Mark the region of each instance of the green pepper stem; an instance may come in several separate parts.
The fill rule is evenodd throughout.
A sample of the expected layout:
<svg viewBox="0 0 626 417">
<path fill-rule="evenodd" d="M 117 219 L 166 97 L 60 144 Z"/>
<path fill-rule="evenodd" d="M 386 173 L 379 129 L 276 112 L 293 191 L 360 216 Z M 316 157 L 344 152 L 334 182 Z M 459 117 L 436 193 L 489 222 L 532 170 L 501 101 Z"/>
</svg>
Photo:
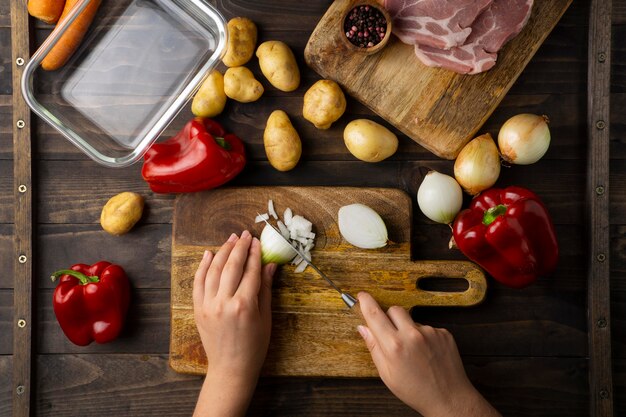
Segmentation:
<svg viewBox="0 0 626 417">
<path fill-rule="evenodd" d="M 214 138 L 215 140 L 218 144 L 219 145 L 227 151 L 231 149 L 231 147 L 230 143 L 225 140 L 224 138 L 215 136 Z"/>
<path fill-rule="evenodd" d="M 100 281 L 98 276 L 89 276 L 78 271 L 72 270 L 60 270 L 51 275 L 51 280 L 54 282 L 58 278 L 63 275 L 70 275 L 78 279 L 81 285 L 86 285 L 90 283 L 96 283 Z"/>
<path fill-rule="evenodd" d="M 483 223 L 484 225 L 488 226 L 492 223 L 500 216 L 505 214 L 507 210 L 507 206 L 505 205 L 499 205 L 492 207 L 484 212 Z"/>
</svg>

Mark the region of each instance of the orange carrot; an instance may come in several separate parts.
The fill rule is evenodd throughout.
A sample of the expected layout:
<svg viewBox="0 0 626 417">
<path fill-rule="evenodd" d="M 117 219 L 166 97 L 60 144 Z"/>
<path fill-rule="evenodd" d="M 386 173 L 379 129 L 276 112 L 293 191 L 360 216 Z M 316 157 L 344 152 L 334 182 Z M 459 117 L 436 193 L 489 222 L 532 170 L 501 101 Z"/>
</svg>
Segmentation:
<svg viewBox="0 0 626 417">
<path fill-rule="evenodd" d="M 102 0 L 91 0 L 87 6 L 79 16 L 75 20 L 44 59 L 41 64 L 43 69 L 50 71 L 58 69 L 66 63 L 79 46 L 90 25 L 94 18 Z M 64 19 L 74 6 L 80 0 L 67 0 L 59 23 L 62 24 Z"/>
<path fill-rule="evenodd" d="M 30 15 L 49 24 L 56 24 L 64 10 L 65 0 L 28 0 L 28 11 Z"/>
</svg>

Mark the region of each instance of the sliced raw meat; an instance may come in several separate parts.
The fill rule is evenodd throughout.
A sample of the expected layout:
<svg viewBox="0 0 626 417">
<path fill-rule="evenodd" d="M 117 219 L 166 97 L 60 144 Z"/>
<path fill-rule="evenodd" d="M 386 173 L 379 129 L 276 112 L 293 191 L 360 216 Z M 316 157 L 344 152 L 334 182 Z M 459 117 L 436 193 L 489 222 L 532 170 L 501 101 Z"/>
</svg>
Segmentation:
<svg viewBox="0 0 626 417">
<path fill-rule="evenodd" d="M 482 12 L 489 7 L 493 0 L 384 0 L 384 6 L 390 13 L 393 23 L 393 31 L 403 42 L 411 45 L 420 44 L 442 49 L 447 49 L 464 44 L 472 30 L 471 25 Z"/>
<path fill-rule="evenodd" d="M 495 65 L 497 58 L 497 53 L 504 44 L 516 36 L 526 24 L 531 14 L 533 4 L 533 0 L 495 0 L 490 8 L 481 14 L 472 26 L 472 32 L 464 45 L 447 50 L 438 49 L 422 45 L 416 45 L 415 50 L 417 56 L 425 64 L 432 67 L 442 67 L 462 74 L 474 74 L 486 71 Z"/>
</svg>

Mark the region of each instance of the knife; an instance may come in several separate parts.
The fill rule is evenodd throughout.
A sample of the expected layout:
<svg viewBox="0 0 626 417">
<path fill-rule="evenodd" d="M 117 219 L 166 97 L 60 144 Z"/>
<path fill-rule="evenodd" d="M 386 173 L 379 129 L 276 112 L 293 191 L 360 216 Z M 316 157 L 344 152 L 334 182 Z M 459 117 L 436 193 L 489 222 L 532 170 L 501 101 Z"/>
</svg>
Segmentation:
<svg viewBox="0 0 626 417">
<path fill-rule="evenodd" d="M 281 232 L 266 219 L 259 214 L 259 217 L 280 236 L 280 238 L 287 242 L 302 259 L 309 266 L 321 277 L 334 289 L 340 294 L 341 298 L 346 305 L 349 309 L 356 312 L 360 315 L 360 309 L 358 308 L 353 310 L 356 304 L 358 304 L 358 300 L 354 297 L 348 293 L 343 291 L 328 277 L 317 267 L 313 263 L 307 259 L 303 253 L 298 249 L 287 239 L 283 236 Z"/>
</svg>

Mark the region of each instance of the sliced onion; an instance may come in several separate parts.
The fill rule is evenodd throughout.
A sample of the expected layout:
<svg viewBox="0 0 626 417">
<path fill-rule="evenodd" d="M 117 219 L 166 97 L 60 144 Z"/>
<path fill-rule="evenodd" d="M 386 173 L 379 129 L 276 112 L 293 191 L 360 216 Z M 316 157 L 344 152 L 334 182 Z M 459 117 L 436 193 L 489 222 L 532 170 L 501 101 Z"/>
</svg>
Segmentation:
<svg viewBox="0 0 626 417">
<path fill-rule="evenodd" d="M 262 214 L 261 214 L 255 217 L 255 223 L 259 223 L 269 219 L 269 215 L 266 213 Z"/>
<path fill-rule="evenodd" d="M 454 166 L 454 174 L 456 179 L 466 192 L 472 195 L 476 195 L 494 185 L 499 177 L 501 165 L 498 150 L 491 135 L 488 133 L 472 140 L 462 149 L 458 156 Z"/>
<path fill-rule="evenodd" d="M 268 202 L 268 213 L 276 220 L 278 220 L 278 216 L 275 210 L 274 205 L 272 200 L 270 199 Z"/>
<path fill-rule="evenodd" d="M 357 247 L 367 249 L 374 249 L 383 247 L 387 245 L 388 239 L 387 229 L 384 222 L 378 213 L 366 205 L 360 204 L 352 204 L 340 208 L 338 215 L 338 223 L 340 232 L 346 241 Z"/>
<path fill-rule="evenodd" d="M 288 242 L 284 240 L 276 230 L 269 225 L 266 225 L 263 230 L 260 237 L 262 257 L 262 264 L 275 263 L 281 265 L 290 262 L 297 254 L 294 248 Z"/>
<path fill-rule="evenodd" d="M 417 196 L 418 205 L 423 213 L 430 219 L 436 222 L 446 224 L 451 223 L 459 212 L 461 208 L 463 200 L 463 194 L 461 188 L 455 179 L 447 175 L 439 173 L 435 171 L 432 171 L 427 174 L 419 188 Z"/>
<path fill-rule="evenodd" d="M 551 139 L 550 131 L 548 126 L 549 120 L 547 116 L 540 116 L 532 114 L 519 114 L 508 120 L 502 127 L 498 136 L 498 143 L 503 159 L 513 164 L 522 165 L 526 165 L 535 163 L 543 157 L 549 148 Z"/>
</svg>

